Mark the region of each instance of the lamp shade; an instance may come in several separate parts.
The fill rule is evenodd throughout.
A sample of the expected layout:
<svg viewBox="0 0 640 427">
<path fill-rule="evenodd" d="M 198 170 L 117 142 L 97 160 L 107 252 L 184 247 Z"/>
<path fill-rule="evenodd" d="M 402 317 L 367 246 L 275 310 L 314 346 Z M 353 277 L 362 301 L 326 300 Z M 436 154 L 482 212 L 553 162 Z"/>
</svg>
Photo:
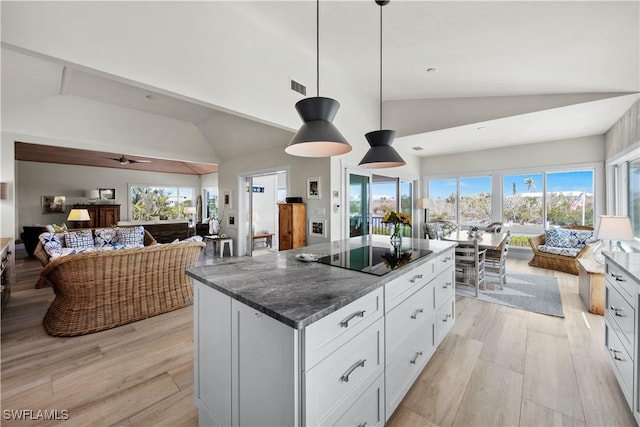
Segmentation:
<svg viewBox="0 0 640 427">
<path fill-rule="evenodd" d="M 433 209 L 435 208 L 435 204 L 432 199 L 426 198 L 421 198 L 423 199 L 418 199 L 417 204 L 417 208 L 420 209 Z"/>
<path fill-rule="evenodd" d="M 339 108 L 339 103 L 334 99 L 323 97 L 312 97 L 299 100 L 295 106 L 298 113 L 304 122 L 285 149 L 288 154 L 304 157 L 328 157 L 347 153 L 353 150 L 351 146 L 332 122 Z"/>
<path fill-rule="evenodd" d="M 99 191 L 97 190 L 85 190 L 84 194 L 85 198 L 92 199 L 98 199 L 99 197 Z"/>
<path fill-rule="evenodd" d="M 615 241 L 633 240 L 634 237 L 629 217 L 625 216 L 600 215 L 599 217 L 597 229 L 597 238 L 605 240 L 617 240 Z"/>
<path fill-rule="evenodd" d="M 71 209 L 67 218 L 68 221 L 89 221 L 90 217 L 87 209 Z"/>
<path fill-rule="evenodd" d="M 391 145 L 396 134 L 396 130 L 377 130 L 365 134 L 365 137 L 369 143 L 370 148 L 358 165 L 363 168 L 388 168 L 401 166 L 407 164 Z"/>
<path fill-rule="evenodd" d="M 190 214 L 195 214 L 197 212 L 196 207 L 186 207 L 185 209 L 185 213 Z"/>
</svg>

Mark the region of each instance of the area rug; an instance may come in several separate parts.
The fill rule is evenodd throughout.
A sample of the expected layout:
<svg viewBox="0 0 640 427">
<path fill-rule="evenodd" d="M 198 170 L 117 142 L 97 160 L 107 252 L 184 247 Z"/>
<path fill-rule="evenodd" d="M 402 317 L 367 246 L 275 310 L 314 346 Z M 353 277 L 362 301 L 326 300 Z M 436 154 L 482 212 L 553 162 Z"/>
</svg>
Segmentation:
<svg viewBox="0 0 640 427">
<path fill-rule="evenodd" d="M 485 290 L 480 290 L 478 299 L 484 301 L 521 309 L 533 312 L 560 317 L 564 317 L 561 296 L 556 278 L 526 274 L 507 273 L 506 284 L 503 290 L 498 289 L 494 290 L 489 289 Z M 475 290 L 469 287 L 463 286 L 456 286 L 456 294 L 462 296 L 475 298 Z"/>
</svg>

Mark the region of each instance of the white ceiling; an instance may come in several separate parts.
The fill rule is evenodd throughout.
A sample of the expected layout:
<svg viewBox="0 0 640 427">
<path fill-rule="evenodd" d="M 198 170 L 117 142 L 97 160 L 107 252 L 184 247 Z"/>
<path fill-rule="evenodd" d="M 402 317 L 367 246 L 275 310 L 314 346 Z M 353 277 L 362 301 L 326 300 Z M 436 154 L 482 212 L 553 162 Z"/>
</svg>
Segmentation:
<svg viewBox="0 0 640 427">
<path fill-rule="evenodd" d="M 400 136 L 395 144 L 401 151 L 424 156 L 602 134 L 637 100 L 640 89 L 640 10 L 638 1 L 470 1 L 411 1 L 393 0 L 384 9 L 384 98 L 387 102 L 384 127 L 396 128 Z M 68 95 L 86 98 L 184 121 L 195 125 L 223 159 L 259 148 L 281 147 L 292 132 L 216 110 L 205 103 L 144 86 L 144 82 L 125 82 L 70 68 L 64 73 L 62 65 L 2 49 L 2 110 L 35 101 L 38 97 Z M 379 7 L 371 0 L 357 1 L 323 1 L 320 5 L 321 60 L 324 66 L 338 70 L 362 92 L 377 97 L 378 91 Z M 273 2 L 261 1 L 243 3 L 243 9 L 269 31 L 277 32 L 301 46 L 315 58 L 315 0 Z M 302 82 L 308 86 L 308 96 L 315 96 L 315 82 Z M 415 109 L 416 102 L 430 102 L 427 110 Z M 537 96 L 535 106 L 528 106 L 526 96 Z M 426 73 L 428 67 L 438 68 L 436 73 Z M 424 147 L 418 152 L 409 149 L 414 146 Z"/>
</svg>

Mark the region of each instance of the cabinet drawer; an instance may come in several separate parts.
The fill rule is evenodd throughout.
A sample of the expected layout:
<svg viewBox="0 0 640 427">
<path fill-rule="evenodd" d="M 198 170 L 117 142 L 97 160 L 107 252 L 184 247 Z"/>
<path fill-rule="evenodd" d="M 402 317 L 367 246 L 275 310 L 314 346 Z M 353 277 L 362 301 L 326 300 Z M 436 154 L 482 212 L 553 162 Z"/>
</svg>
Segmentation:
<svg viewBox="0 0 640 427">
<path fill-rule="evenodd" d="M 454 255 L 453 248 L 444 252 L 437 256 L 436 261 L 436 272 L 437 274 L 454 265 L 455 260 Z"/>
<path fill-rule="evenodd" d="M 353 337 L 383 315 L 383 288 L 381 287 L 312 324 L 305 329 L 305 369 L 308 370 L 346 343 Z"/>
<path fill-rule="evenodd" d="M 381 318 L 306 373 L 306 424 L 311 425 L 316 425 L 339 407 L 347 396 L 364 383 L 378 376 L 383 372 L 384 326 L 384 319 Z"/>
<path fill-rule="evenodd" d="M 448 303 L 446 303 L 437 311 L 436 318 L 435 326 L 436 330 L 436 345 L 439 345 L 450 330 L 454 324 L 455 318 L 455 298 L 451 298 Z"/>
<path fill-rule="evenodd" d="M 384 426 L 384 413 L 383 409 L 384 403 L 384 375 L 380 375 L 362 394 L 357 400 L 336 422 L 330 425 L 337 426 L 380 427 Z M 320 425 L 326 425 L 327 423 L 323 421 Z"/>
<path fill-rule="evenodd" d="M 616 287 L 620 289 L 623 297 L 630 303 L 634 303 L 634 296 L 638 291 L 640 284 L 631 278 L 622 270 L 611 262 L 607 262 L 606 267 L 607 271 L 606 276 L 608 281 Z"/>
<path fill-rule="evenodd" d="M 633 362 L 628 353 L 622 345 L 619 337 L 611 327 L 608 315 L 605 321 L 605 344 L 609 359 L 622 390 L 629 405 L 633 408 L 632 400 L 633 378 Z"/>
<path fill-rule="evenodd" d="M 435 349 L 433 341 L 434 330 L 435 326 L 432 322 L 428 327 L 428 333 L 416 334 L 415 332 L 397 354 L 395 358 L 387 367 L 385 371 L 386 384 L 386 418 L 388 419 L 400 403 L 432 355 Z"/>
<path fill-rule="evenodd" d="M 433 322 L 433 293 L 434 295 L 433 283 L 429 283 L 409 298 L 404 301 L 385 316 L 386 358 L 387 367 L 397 356 L 398 352 L 402 352 L 403 348 L 407 345 L 407 341 L 415 338 L 416 333 L 431 336 L 431 326 Z"/>
<path fill-rule="evenodd" d="M 386 284 L 385 285 L 385 313 L 391 310 L 431 280 L 435 275 L 435 268 L 436 260 L 432 259 L 412 270 Z"/>
<path fill-rule="evenodd" d="M 611 327 L 616 330 L 622 343 L 630 354 L 633 354 L 633 346 L 635 331 L 635 322 L 636 314 L 634 309 L 623 297 L 614 286 L 607 282 L 606 289 L 606 302 L 605 313 L 611 318 Z"/>
<path fill-rule="evenodd" d="M 455 295 L 455 287 L 454 285 L 455 281 L 454 268 L 449 268 L 438 275 L 434 281 L 435 296 L 434 307 L 438 309 L 447 301 Z"/>
</svg>

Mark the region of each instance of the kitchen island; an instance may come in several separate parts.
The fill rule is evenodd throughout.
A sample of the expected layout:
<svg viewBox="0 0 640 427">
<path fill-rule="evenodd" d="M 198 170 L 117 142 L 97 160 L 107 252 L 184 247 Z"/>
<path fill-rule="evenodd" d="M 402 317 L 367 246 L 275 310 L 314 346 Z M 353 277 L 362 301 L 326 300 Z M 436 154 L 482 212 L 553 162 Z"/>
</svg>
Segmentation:
<svg viewBox="0 0 640 427">
<path fill-rule="evenodd" d="M 207 265 L 191 268 L 187 272 L 195 281 L 194 291 L 195 393 L 201 425 L 384 425 L 455 321 L 454 260 L 451 242 L 405 239 L 401 249 L 390 247 L 388 238 L 360 238 L 323 244 L 251 258 L 227 258 L 212 260 Z M 295 255 L 306 253 L 331 264 L 299 261 Z M 382 262 L 372 254 L 386 245 Z"/>
</svg>

